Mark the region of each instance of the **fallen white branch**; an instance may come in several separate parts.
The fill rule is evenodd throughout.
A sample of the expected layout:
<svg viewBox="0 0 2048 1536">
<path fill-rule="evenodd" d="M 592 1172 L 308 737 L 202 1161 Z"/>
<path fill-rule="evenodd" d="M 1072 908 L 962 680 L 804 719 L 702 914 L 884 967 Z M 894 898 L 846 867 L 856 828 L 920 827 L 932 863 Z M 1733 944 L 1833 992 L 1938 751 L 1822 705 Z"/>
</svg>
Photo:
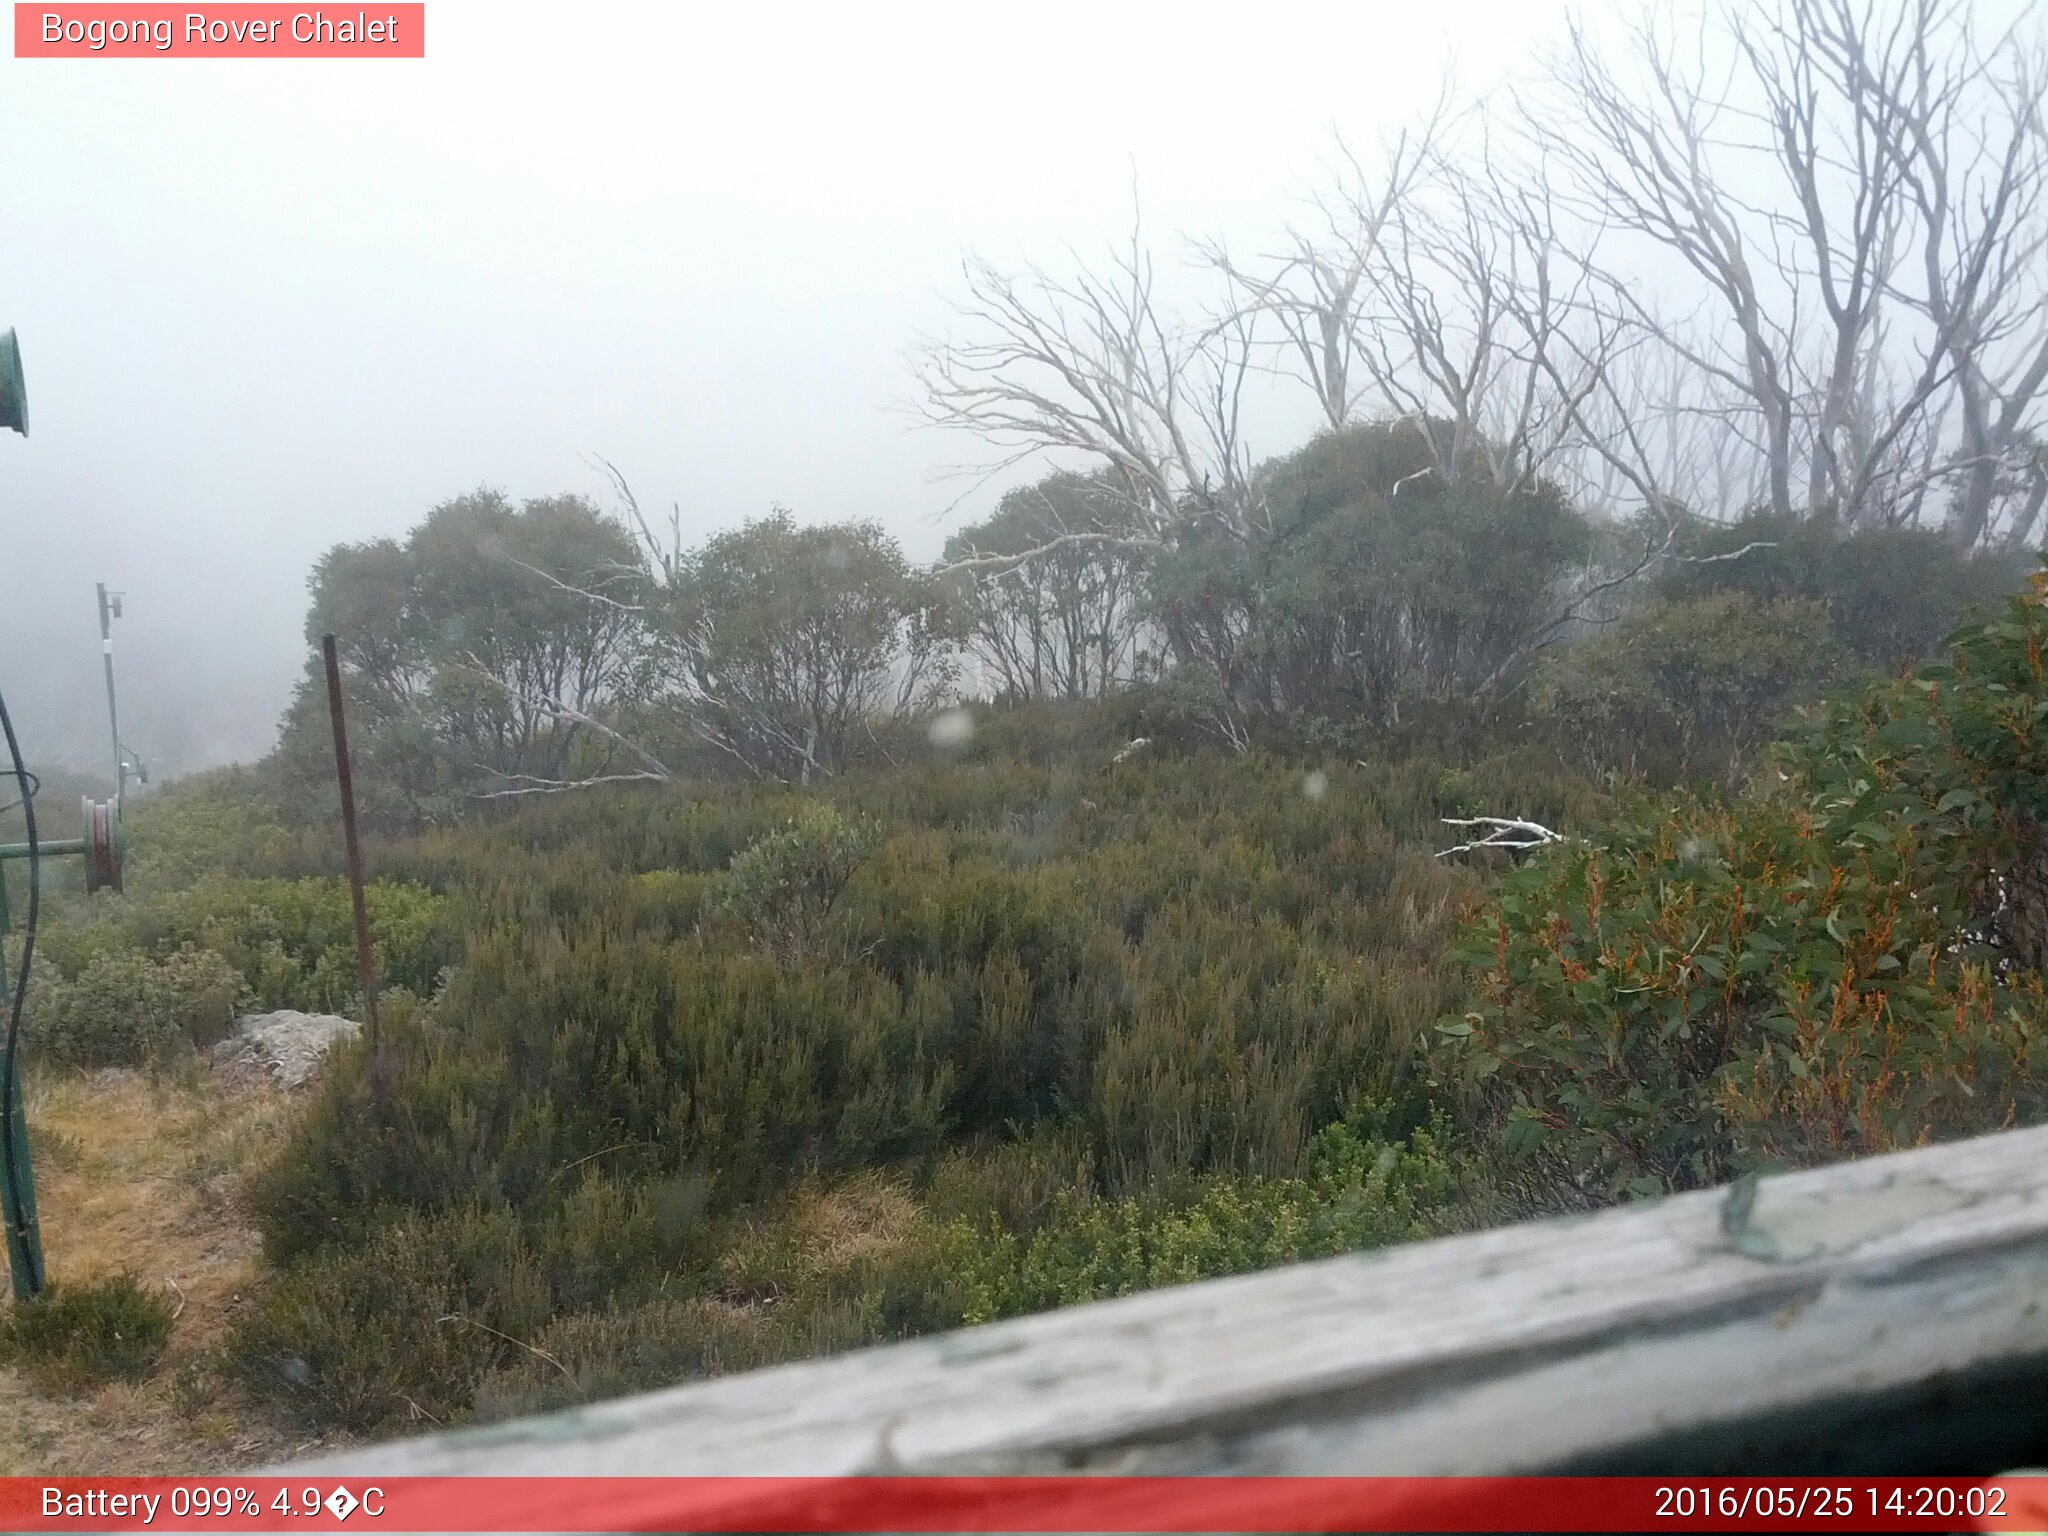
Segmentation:
<svg viewBox="0 0 2048 1536">
<path fill-rule="evenodd" d="M 1438 852 L 1435 856 L 1441 858 L 1487 848 L 1522 851 L 1569 841 L 1564 835 L 1535 822 L 1515 818 L 1474 817 L 1470 818 L 1440 818 L 1444 824 L 1460 828 L 1484 827 L 1489 829 L 1485 835 Z"/>
</svg>

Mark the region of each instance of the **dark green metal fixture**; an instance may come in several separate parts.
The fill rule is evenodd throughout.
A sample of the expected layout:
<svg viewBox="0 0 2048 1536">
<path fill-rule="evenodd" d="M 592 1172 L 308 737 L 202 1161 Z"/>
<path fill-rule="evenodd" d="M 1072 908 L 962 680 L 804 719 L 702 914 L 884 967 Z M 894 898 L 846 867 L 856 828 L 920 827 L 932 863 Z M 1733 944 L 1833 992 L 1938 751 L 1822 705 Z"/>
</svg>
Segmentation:
<svg viewBox="0 0 2048 1536">
<path fill-rule="evenodd" d="M 30 1299 L 41 1291 L 46 1274 L 35 1202 L 33 1168 L 18 1061 L 3 1090 L 8 1096 L 6 1156 L 17 1177 L 0 1179 L 0 1208 L 4 1208 L 7 1249 L 14 1294 L 18 1301 Z M 86 858 L 87 890 L 120 889 L 124 839 L 113 806 L 87 799 L 83 804 L 86 836 L 69 839 L 41 839 L 31 843 L 0 844 L 0 938 L 11 930 L 3 861 L 80 855 Z M 4 952 L 0 952 L 0 1003 L 12 996 L 12 984 L 6 970 Z"/>
<path fill-rule="evenodd" d="M 24 436 L 28 435 L 28 416 L 25 385 L 18 342 L 13 329 L 0 332 L 0 428 L 10 429 Z"/>
<path fill-rule="evenodd" d="M 7 1251 L 16 1300 L 33 1299 L 45 1286 L 45 1267 L 35 1204 L 33 1173 L 18 1064 L 9 1050 L 7 1080 L 0 1090 L 5 1096 L 4 1176 L 0 1176 L 0 1213 L 4 1213 Z M 31 829 L 31 841 L 0 845 L 0 937 L 10 930 L 5 864 L 9 860 L 29 860 L 31 867 L 31 932 L 34 921 L 35 868 L 43 858 L 77 855 L 85 858 L 87 890 L 121 889 L 124 841 L 119 818 L 119 789 L 114 803 L 83 800 L 84 836 L 70 839 L 43 839 Z M 0 332 L 0 426 L 27 436 L 27 404 L 18 343 L 12 329 Z M 0 950 L 0 1008 L 7 1008 L 16 995 L 6 973 L 4 950 Z M 111 655 L 107 594 L 101 589 L 103 639 Z M 115 731 L 117 774 L 124 784 L 126 766 Z M 23 792 L 33 795 L 33 775 L 22 773 Z M 112 709 L 112 671 L 108 663 L 110 725 Z M 10 723 L 6 731 L 9 748 L 17 746 Z M 19 766 L 18 750 L 12 760 Z"/>
</svg>

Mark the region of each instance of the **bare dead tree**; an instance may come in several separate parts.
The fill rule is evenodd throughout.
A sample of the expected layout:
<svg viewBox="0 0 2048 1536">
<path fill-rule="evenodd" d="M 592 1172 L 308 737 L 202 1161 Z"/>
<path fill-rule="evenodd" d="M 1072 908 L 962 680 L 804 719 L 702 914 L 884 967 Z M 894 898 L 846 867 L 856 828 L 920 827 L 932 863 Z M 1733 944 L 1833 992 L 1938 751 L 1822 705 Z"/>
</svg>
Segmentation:
<svg viewBox="0 0 2048 1536">
<path fill-rule="evenodd" d="M 1895 124 L 1886 97 L 1868 90 L 1862 77 L 1875 71 L 1892 80 L 1908 67 L 1916 29 L 1912 15 L 1900 14 L 1878 33 L 1874 10 L 1856 11 L 1833 0 L 1789 0 L 1778 14 L 1758 20 L 1738 12 L 1731 25 L 1737 47 L 1762 99 L 1763 123 L 1794 209 L 1772 228 L 1787 232 L 1787 245 L 1811 261 L 1802 285 L 1816 296 L 1822 317 L 1810 364 L 1797 353 L 1801 338 L 1792 331 L 1793 367 L 1806 397 L 1807 508 L 1833 507 L 1848 523 L 1866 522 L 1867 501 L 1902 431 L 1907 430 L 1939 380 L 1940 354 L 1933 350 L 1883 422 L 1872 419 L 1876 402 L 1869 394 L 1867 361 L 1879 346 L 1884 304 L 1902 255 L 1901 165 L 1894 150 Z"/>
<path fill-rule="evenodd" d="M 1589 433 L 1600 400 L 1620 397 L 1617 373 L 1638 337 L 1602 296 L 1611 281 L 1596 265 L 1591 237 L 1563 228 L 1543 165 L 1512 166 L 1481 140 L 1470 172 L 1445 162 L 1399 211 L 1383 241 L 1376 275 L 1380 308 L 1366 355 L 1377 394 L 1392 413 L 1423 427 L 1439 474 L 1451 479 L 1476 471 L 1510 494 L 1565 467 L 1561 462 L 1591 448 L 1627 472 L 1647 505 L 1655 501 L 1644 453 Z"/>
<path fill-rule="evenodd" d="M 1857 30 L 1845 24 L 1835 28 L 1845 67 L 1882 100 L 1904 186 L 1919 217 L 1918 286 L 1905 297 L 1932 324 L 1951 364 L 1959 438 L 1947 466 L 1951 474 L 1950 532 L 1963 545 L 2030 538 L 2041 503 L 2032 434 L 2048 372 L 2048 138 L 2040 108 L 2048 66 L 2040 37 L 2014 28 L 1981 48 L 1957 5 L 1916 0 L 1910 67 L 1898 74 L 1872 68 Z M 2015 516 L 2001 528 L 1993 508 L 2015 488 Z"/>
<path fill-rule="evenodd" d="M 1438 142 L 1451 118 L 1451 93 L 1446 87 L 1429 115 L 1417 126 L 1400 130 L 1384 144 L 1379 174 L 1370 173 L 1340 137 L 1335 142 L 1340 165 L 1330 184 L 1311 198 L 1308 221 L 1287 228 L 1277 251 L 1248 262 L 1235 259 L 1219 241 L 1199 244 L 1201 257 L 1226 277 L 1243 309 L 1272 325 L 1283 366 L 1311 388 L 1327 427 L 1338 428 L 1351 421 L 1374 387 L 1363 349 L 1372 328 L 1378 264 L 1387 232 L 1436 162 Z"/>
<path fill-rule="evenodd" d="M 1696 338 L 1667 326 L 1646 297 L 1624 281 L 1613 291 L 1632 319 L 1697 370 L 1729 387 L 1757 417 L 1770 505 L 1781 512 L 1793 511 L 1794 435 L 1798 406 L 1791 366 L 1792 339 L 1759 282 L 1748 221 L 1714 172 L 1709 151 L 1727 111 L 1698 70 L 1681 63 L 1681 51 L 1654 22 L 1644 22 L 1631 37 L 1633 75 L 1617 70 L 1576 20 L 1554 74 L 1562 96 L 1531 114 L 1550 124 L 1558 165 L 1568 176 L 1580 213 L 1601 227 L 1633 234 L 1678 257 L 1718 302 L 1726 324 L 1708 327 Z M 1687 56 L 1701 58 L 1705 28 Z"/>
<path fill-rule="evenodd" d="M 1249 326 L 1233 309 L 1190 323 L 1167 315 L 1158 296 L 1155 263 L 1135 217 L 1129 241 L 1101 270 L 1082 269 L 1061 279 L 1034 265 L 1012 274 L 976 257 L 964 264 L 965 294 L 955 308 L 965 336 L 927 344 L 914 357 L 921 415 L 928 424 L 968 434 L 1004 454 L 989 474 L 1045 454 L 1078 456 L 1109 471 L 1104 482 L 1130 504 L 1133 547 L 1158 544 L 1168 532 L 1195 520 L 1213 520 L 1240 536 L 1258 525 L 1240 409 L 1244 382 L 1254 366 Z"/>
<path fill-rule="evenodd" d="M 1636 283 L 1613 287 L 1628 317 L 1752 418 L 1764 502 L 1777 514 L 1827 513 L 1852 524 L 1915 521 L 1937 477 L 1959 479 L 1954 518 L 1959 538 L 1981 540 L 2006 444 L 2017 441 L 2048 375 L 2048 331 L 2041 300 L 2039 48 L 2011 32 L 1980 46 L 1967 0 L 1784 0 L 1767 10 L 1737 7 L 1701 16 L 1681 41 L 1674 25 L 1653 18 L 1636 27 L 1619 64 L 1576 25 L 1557 67 L 1546 120 L 1574 126 L 1553 136 L 1580 214 L 1678 260 L 1708 300 L 1705 325 L 1672 326 Z M 1947 450 L 1952 397 L 1962 446 Z"/>
<path fill-rule="evenodd" d="M 1633 301 L 1617 297 L 1614 280 L 1602 274 L 1583 293 L 1584 328 L 1600 339 L 1602 362 L 1572 413 L 1576 433 L 1549 471 L 1585 505 L 1623 516 L 1633 507 L 1664 521 L 1683 515 L 1729 519 L 1764 499 L 1756 419 L 1724 381 L 1692 366 L 1680 351 L 1660 344 L 1658 331 L 1638 323 Z"/>
<path fill-rule="evenodd" d="M 643 510 L 627 478 L 609 458 L 594 453 L 586 460 L 601 470 L 609 482 L 625 514 L 624 520 L 640 544 L 649 568 L 664 586 L 672 589 L 677 583 L 683 565 L 682 518 L 679 503 L 672 503 L 666 527 L 659 537 Z"/>
</svg>

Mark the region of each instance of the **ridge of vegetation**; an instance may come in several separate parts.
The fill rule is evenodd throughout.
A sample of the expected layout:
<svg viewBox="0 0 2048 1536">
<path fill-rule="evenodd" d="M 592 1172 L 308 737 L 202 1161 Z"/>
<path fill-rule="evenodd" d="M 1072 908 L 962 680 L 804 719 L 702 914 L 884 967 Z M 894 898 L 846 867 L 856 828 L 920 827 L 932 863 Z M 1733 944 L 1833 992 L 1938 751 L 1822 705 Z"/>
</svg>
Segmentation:
<svg viewBox="0 0 2048 1536">
<path fill-rule="evenodd" d="M 1144 689 L 1064 704 L 974 705 L 809 788 L 742 777 L 587 787 L 374 842 L 372 906 L 388 993 L 382 1052 L 346 1045 L 239 1188 L 265 1248 L 265 1278 L 207 1357 L 228 1391 L 317 1429 L 355 1433 L 527 1410 L 1039 1308 L 2007 1125 L 2042 1114 L 2040 905 L 2045 577 L 1950 637 L 1944 658 L 1893 678 L 1811 667 L 1802 607 L 1787 638 L 1699 625 L 1697 666 L 1672 684 L 1674 646 L 1560 653 L 1531 712 L 1493 701 L 1365 735 L 1311 722 L 1230 751 Z M 216 1033 L 200 1005 L 346 1006 L 349 933 L 331 849 L 288 812 L 286 765 L 198 778 L 136 803 L 138 863 L 193 875 L 107 902 L 58 902 L 32 1036 L 36 1070 L 120 1059 L 166 1069 Z M 1559 680 L 1635 661 L 1646 694 L 1725 691 L 1749 712 L 1688 714 L 1686 738 L 1643 736 L 1655 762 L 1685 763 L 1716 721 L 1713 762 L 1736 761 L 1824 677 L 1838 687 L 1736 793 L 1612 771 L 1589 746 Z M 1507 805 L 1569 837 L 1520 861 L 1442 858 L 1443 820 Z M 70 1046 L 96 1017 L 122 1023 L 86 1057 Z"/>
</svg>

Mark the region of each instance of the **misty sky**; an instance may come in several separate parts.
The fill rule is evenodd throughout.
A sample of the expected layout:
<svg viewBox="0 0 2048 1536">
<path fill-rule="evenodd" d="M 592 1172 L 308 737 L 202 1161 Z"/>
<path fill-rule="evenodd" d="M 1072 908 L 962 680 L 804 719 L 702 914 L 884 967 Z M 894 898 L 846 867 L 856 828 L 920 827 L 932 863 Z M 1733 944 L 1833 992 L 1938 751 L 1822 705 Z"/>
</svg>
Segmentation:
<svg viewBox="0 0 2048 1536">
<path fill-rule="evenodd" d="M 936 555 L 962 484 L 935 478 L 973 445 L 914 429 L 901 413 L 908 347 L 941 327 L 964 248 L 1005 261 L 1098 253 L 1128 230 L 1133 166 L 1149 229 L 1226 236 L 1250 250 L 1281 224 L 1327 160 L 1333 125 L 1361 149 L 1432 101 L 1448 64 L 1469 89 L 1501 76 L 1557 31 L 1563 8 L 1546 0 L 1443 0 L 1434 4 L 721 6 L 430 0 L 425 61 L 0 60 L 0 325 L 20 330 L 35 435 L 0 437 L 0 677 L 33 760 L 97 763 L 106 755 L 92 584 L 102 578 L 128 595 L 116 636 L 128 743 L 171 771 L 262 754 L 302 661 L 305 575 L 331 543 L 404 532 L 436 501 L 488 482 L 516 496 L 571 490 L 606 499 L 586 453 L 615 459 L 647 504 L 681 503 L 690 541 L 785 503 L 803 520 L 875 517 L 921 559 Z"/>
</svg>

